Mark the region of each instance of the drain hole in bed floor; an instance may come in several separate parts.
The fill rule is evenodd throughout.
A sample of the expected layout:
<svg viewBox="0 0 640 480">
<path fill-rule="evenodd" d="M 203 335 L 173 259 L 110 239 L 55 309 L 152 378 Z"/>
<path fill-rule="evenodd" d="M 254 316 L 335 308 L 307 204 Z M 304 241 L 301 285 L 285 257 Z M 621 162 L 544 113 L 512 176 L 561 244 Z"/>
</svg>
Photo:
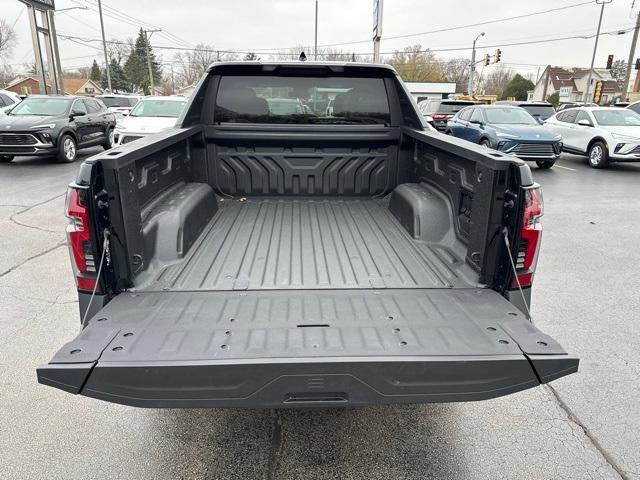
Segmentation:
<svg viewBox="0 0 640 480">
<path fill-rule="evenodd" d="M 328 324 L 301 324 L 296 326 L 299 328 L 317 328 L 330 327 L 330 325 Z"/>
</svg>

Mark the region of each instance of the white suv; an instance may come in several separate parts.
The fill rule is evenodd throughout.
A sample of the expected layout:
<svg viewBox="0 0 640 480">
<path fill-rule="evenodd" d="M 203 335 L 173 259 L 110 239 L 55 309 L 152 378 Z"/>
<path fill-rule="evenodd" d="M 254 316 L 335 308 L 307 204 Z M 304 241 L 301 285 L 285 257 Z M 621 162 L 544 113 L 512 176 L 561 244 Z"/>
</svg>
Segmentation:
<svg viewBox="0 0 640 480">
<path fill-rule="evenodd" d="M 16 104 L 21 102 L 21 97 L 17 94 L 13 92 L 5 90 L 0 90 L 0 115 L 6 113 L 13 108 Z"/>
<path fill-rule="evenodd" d="M 583 107 L 564 110 L 550 118 L 544 123 L 545 127 L 563 136 L 563 151 L 588 156 L 590 166 L 594 168 L 606 168 L 610 162 L 640 162 L 640 115 L 631 110 L 617 107 Z"/>
</svg>

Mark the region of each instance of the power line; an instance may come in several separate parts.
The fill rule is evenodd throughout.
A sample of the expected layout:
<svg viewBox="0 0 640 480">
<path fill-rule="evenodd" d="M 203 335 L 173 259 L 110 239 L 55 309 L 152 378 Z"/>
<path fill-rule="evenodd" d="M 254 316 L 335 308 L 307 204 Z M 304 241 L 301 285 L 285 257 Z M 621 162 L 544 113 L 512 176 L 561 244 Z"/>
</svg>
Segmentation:
<svg viewBox="0 0 640 480">
<path fill-rule="evenodd" d="M 517 15 L 468 24 L 415 33 L 385 37 L 385 40 L 392 40 L 446 32 L 498 23 L 536 16 L 579 7 L 594 3 L 591 1 L 583 2 Z M 106 16 L 137 27 L 141 25 L 156 28 L 160 27 L 140 20 L 116 9 L 103 4 Z M 295 48 L 297 47 L 273 47 L 271 48 L 264 48 L 237 50 L 238 51 L 227 50 L 228 53 L 238 53 L 261 52 L 266 54 L 273 51 L 279 51 Z M 320 47 L 330 47 L 352 45 L 370 43 L 370 39 L 364 40 L 317 45 Z M 165 31 L 159 34 L 171 41 L 192 47 L 193 44 Z M 78 0 L 73 0 L 74 2 L 79 3 Z M 161 48 L 169 49 L 169 46 Z M 90 0 L 85 0 L 88 4 Z M 90 4 L 92 8 L 94 4 Z M 106 13 L 107 9 L 110 13 Z"/>
<path fill-rule="evenodd" d="M 512 46 L 530 45 L 558 41 L 563 41 L 577 39 L 589 39 L 595 37 L 595 33 L 590 35 L 575 35 L 558 37 L 535 40 L 519 41 L 508 41 L 486 45 L 479 46 L 478 48 L 498 48 Z M 165 45 L 152 45 L 152 48 L 160 50 L 189 51 L 197 51 L 215 53 L 228 53 L 245 54 L 259 51 L 254 49 L 248 50 L 215 49 L 209 48 L 188 48 Z M 472 48 L 468 46 L 461 46 L 457 47 L 430 48 L 412 51 L 414 53 L 439 52 L 466 51 Z M 93 38 L 86 38 L 59 33 L 59 37 L 63 39 L 76 40 L 87 42 L 96 42 L 102 40 Z M 266 54 L 297 57 L 299 53 L 278 51 L 273 51 L 260 53 Z M 621 30 L 617 29 L 604 32 L 600 34 L 618 34 L 633 30 L 633 27 Z M 116 40 L 109 40 L 105 43 L 129 45 L 127 42 Z M 368 56 L 373 55 L 369 52 L 347 52 L 349 54 L 354 54 L 362 56 Z M 318 53 L 319 56 L 334 56 L 335 52 L 328 53 Z M 396 51 L 381 52 L 386 55 L 396 53 Z"/>
<path fill-rule="evenodd" d="M 384 37 L 384 41 L 440 33 L 498 23 L 524 18 L 541 15 L 554 12 L 578 7 L 593 4 L 592 0 L 583 2 L 534 12 L 480 22 L 433 30 L 401 35 Z M 318 47 L 330 47 L 370 43 L 372 39 L 363 40 L 328 44 L 318 45 Z M 270 49 L 258 49 L 254 51 L 271 50 L 278 50 L 278 48 Z"/>
</svg>

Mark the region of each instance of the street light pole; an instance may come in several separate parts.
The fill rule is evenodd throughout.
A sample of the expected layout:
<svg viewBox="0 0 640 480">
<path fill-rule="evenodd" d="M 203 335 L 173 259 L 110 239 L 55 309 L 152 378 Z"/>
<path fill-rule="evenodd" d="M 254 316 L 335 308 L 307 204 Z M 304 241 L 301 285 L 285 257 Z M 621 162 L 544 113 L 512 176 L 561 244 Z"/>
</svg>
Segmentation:
<svg viewBox="0 0 640 480">
<path fill-rule="evenodd" d="M 474 78 L 476 57 L 476 43 L 479 38 L 485 35 L 485 32 L 482 32 L 474 39 L 472 49 L 472 54 L 470 67 L 468 87 L 468 93 L 470 96 L 473 95 L 474 82 Z"/>
<path fill-rule="evenodd" d="M 590 86 L 591 82 L 594 65 L 600 33 L 602 20 L 604 11 L 604 8 L 606 4 L 611 2 L 613 0 L 596 0 L 596 4 L 600 4 L 601 8 L 597 30 L 592 58 L 586 85 L 585 90 L 583 101 L 586 103 L 588 102 Z"/>
<path fill-rule="evenodd" d="M 315 0 L 315 30 L 314 51 L 314 60 L 317 60 L 317 52 L 318 32 L 318 0 Z"/>
<path fill-rule="evenodd" d="M 626 69 L 624 83 L 622 93 L 624 95 L 623 100 L 626 100 L 628 95 L 630 78 L 633 60 L 635 53 L 640 27 L 640 12 L 639 10 L 637 17 L 636 23 L 629 53 Z"/>
<path fill-rule="evenodd" d="M 110 67 L 107 53 L 105 35 L 103 18 L 101 0 L 98 0 L 98 4 L 100 21 L 103 49 L 105 63 L 105 67 L 107 79 L 107 84 L 109 92 L 112 92 L 112 87 L 110 71 Z"/>
</svg>

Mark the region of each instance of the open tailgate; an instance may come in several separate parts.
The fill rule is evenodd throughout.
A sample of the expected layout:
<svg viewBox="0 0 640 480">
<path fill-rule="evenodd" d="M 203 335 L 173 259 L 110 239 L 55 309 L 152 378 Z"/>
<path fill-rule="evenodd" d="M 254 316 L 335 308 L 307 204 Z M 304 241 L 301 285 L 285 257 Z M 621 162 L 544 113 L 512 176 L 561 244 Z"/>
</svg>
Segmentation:
<svg viewBox="0 0 640 480">
<path fill-rule="evenodd" d="M 95 315 L 76 338 L 64 346 L 49 363 L 37 369 L 38 382 L 70 392 L 126 405 L 146 407 L 296 407 L 463 401 L 486 399 L 530 388 L 577 371 L 578 359 L 567 354 L 555 340 L 541 332 L 497 292 L 483 289 L 385 289 L 377 290 L 313 290 L 122 293 Z"/>
</svg>

